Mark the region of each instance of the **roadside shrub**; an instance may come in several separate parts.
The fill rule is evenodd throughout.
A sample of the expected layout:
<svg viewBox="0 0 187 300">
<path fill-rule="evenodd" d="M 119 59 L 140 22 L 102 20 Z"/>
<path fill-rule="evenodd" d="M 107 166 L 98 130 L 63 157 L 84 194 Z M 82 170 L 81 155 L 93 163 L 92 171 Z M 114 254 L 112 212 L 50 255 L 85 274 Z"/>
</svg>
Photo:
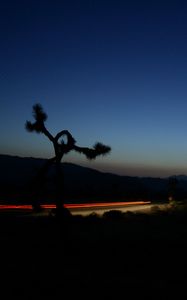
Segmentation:
<svg viewBox="0 0 187 300">
<path fill-rule="evenodd" d="M 156 206 L 151 207 L 150 212 L 155 214 L 156 212 L 157 214 L 161 212 L 161 210 L 159 206 L 158 205 L 154 205 Z"/>
<path fill-rule="evenodd" d="M 120 210 L 112 210 L 105 212 L 103 215 L 103 217 L 104 219 L 117 220 L 124 218 L 124 213 Z"/>
</svg>

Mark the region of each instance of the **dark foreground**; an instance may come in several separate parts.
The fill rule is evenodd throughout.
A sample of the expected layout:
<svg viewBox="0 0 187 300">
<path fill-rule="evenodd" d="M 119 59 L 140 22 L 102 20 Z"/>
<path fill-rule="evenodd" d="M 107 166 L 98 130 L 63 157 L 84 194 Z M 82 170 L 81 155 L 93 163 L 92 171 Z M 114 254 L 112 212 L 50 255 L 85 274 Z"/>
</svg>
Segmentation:
<svg viewBox="0 0 187 300">
<path fill-rule="evenodd" d="M 88 217 L 72 216 L 64 221 L 53 216 L 38 217 L 14 214 L 0 213 L 0 232 L 1 242 L 0 246 L 1 260 L 0 270 L 1 276 L 0 299 L 7 299 L 170 299 L 173 295 L 174 299 L 187 299 L 187 210 L 178 209 L 161 212 L 157 211 L 151 214 L 135 213 L 121 213 L 117 211 L 112 211 L 101 217 L 94 215 Z"/>
</svg>

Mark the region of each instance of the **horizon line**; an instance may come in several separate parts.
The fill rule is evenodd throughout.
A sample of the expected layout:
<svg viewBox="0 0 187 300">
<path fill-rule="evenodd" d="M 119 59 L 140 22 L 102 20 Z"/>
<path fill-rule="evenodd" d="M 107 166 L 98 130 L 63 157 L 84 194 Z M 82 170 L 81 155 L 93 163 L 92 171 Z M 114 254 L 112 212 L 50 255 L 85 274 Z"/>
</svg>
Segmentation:
<svg viewBox="0 0 187 300">
<path fill-rule="evenodd" d="M 178 173 L 172 173 L 169 175 L 162 176 L 156 175 L 135 175 L 123 174 L 113 171 L 102 170 L 101 168 L 97 167 L 91 167 L 77 162 L 65 161 L 60 163 L 63 164 L 70 164 L 78 166 L 84 168 L 90 169 L 95 171 L 100 172 L 104 174 L 109 174 L 118 176 L 123 177 L 133 177 L 144 178 L 167 179 L 171 177 L 186 176 L 187 178 L 187 174 L 181 172 L 177 174 Z M 5 156 L 15 157 L 23 159 L 28 159 L 26 158 L 33 159 L 44 160 L 48 160 L 49 158 L 36 157 L 32 156 L 26 156 L 14 154 L 0 153 L 0 155 Z"/>
</svg>

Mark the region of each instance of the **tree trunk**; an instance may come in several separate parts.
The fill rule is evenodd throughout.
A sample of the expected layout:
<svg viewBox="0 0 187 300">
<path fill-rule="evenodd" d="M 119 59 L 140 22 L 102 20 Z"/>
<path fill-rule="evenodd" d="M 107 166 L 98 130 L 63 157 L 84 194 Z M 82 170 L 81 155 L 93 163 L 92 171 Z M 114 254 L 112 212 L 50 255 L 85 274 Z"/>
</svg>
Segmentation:
<svg viewBox="0 0 187 300">
<path fill-rule="evenodd" d="M 33 197 L 32 204 L 33 210 L 37 212 L 42 210 L 41 207 L 39 199 L 42 197 L 43 193 L 42 191 L 45 190 L 46 176 L 47 173 L 49 169 L 53 163 L 55 159 L 55 157 L 48 159 L 39 170 L 33 181 L 31 186 L 32 190 Z"/>
<path fill-rule="evenodd" d="M 56 170 L 56 202 L 55 200 L 56 204 L 56 211 L 57 215 L 62 215 L 62 212 L 64 208 L 64 180 L 63 173 L 61 167 L 61 163 L 57 160 L 55 164 Z"/>
</svg>

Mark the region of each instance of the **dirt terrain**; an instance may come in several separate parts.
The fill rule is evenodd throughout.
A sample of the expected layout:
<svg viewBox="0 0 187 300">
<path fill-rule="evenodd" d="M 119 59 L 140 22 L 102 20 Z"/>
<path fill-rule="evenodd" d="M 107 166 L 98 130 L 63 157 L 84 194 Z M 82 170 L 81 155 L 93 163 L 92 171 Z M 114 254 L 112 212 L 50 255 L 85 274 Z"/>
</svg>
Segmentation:
<svg viewBox="0 0 187 300">
<path fill-rule="evenodd" d="M 155 210 L 152 214 L 112 211 L 105 213 L 102 217 L 93 214 L 87 217 L 77 216 L 71 216 L 63 219 L 52 216 L 39 216 L 14 212 L 10 213 L 2 212 L 0 216 L 1 258 L 1 287 L 2 299 L 7 299 L 11 296 L 26 299 L 64 299 L 64 294 L 66 299 L 78 297 L 90 299 L 94 298 L 107 299 L 111 298 L 121 299 L 120 295 L 124 295 L 124 299 L 131 299 L 135 296 L 142 299 L 168 299 L 174 294 L 180 299 L 186 299 L 187 267 L 187 211 L 182 209 L 166 211 Z"/>
</svg>

